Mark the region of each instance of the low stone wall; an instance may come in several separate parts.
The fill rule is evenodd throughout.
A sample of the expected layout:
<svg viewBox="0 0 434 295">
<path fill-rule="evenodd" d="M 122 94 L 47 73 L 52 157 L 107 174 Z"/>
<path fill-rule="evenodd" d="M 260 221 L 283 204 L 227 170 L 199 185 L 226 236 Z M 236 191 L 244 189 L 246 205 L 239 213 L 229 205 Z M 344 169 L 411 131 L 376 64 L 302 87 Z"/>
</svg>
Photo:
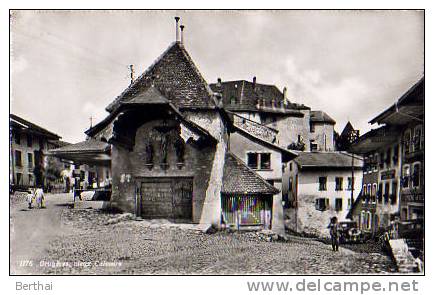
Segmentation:
<svg viewBox="0 0 434 295">
<path fill-rule="evenodd" d="M 408 247 L 404 239 L 393 239 L 388 241 L 389 247 L 390 247 L 390 251 L 397 266 L 399 273 L 411 273 L 418 272 L 418 267 L 415 259 L 409 251 Z"/>
<path fill-rule="evenodd" d="M 10 204 L 13 205 L 26 202 L 28 192 L 18 192 L 18 191 L 11 194 L 10 195 Z"/>
</svg>

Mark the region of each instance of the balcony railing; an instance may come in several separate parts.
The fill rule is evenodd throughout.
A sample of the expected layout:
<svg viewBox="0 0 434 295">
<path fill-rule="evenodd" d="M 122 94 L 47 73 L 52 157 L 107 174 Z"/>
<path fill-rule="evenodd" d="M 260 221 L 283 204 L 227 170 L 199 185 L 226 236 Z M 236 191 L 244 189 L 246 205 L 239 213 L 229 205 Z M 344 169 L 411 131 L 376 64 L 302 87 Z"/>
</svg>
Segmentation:
<svg viewBox="0 0 434 295">
<path fill-rule="evenodd" d="M 256 122 L 242 117 L 237 115 L 234 115 L 234 125 L 239 128 L 255 136 L 263 139 L 270 142 L 274 142 L 276 138 L 277 132 L 278 131 L 268 127 Z"/>
</svg>

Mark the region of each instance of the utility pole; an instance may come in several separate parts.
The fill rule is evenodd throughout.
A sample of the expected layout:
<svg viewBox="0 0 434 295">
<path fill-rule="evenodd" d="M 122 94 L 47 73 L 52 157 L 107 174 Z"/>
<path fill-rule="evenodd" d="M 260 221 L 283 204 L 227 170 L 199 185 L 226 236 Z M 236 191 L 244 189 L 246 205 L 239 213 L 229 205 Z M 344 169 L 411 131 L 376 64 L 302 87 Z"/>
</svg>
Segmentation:
<svg viewBox="0 0 434 295">
<path fill-rule="evenodd" d="M 352 171 L 351 169 L 351 176 L 352 174 L 351 179 L 351 206 L 353 206 L 354 202 L 354 153 L 351 153 L 352 162 L 351 167 Z"/>
</svg>

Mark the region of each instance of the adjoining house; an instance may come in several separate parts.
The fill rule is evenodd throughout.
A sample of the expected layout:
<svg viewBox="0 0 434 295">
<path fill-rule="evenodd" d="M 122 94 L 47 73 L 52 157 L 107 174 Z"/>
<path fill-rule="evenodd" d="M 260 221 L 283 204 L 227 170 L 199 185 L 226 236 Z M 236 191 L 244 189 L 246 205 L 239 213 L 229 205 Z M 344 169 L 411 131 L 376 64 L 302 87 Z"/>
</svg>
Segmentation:
<svg viewBox="0 0 434 295">
<path fill-rule="evenodd" d="M 219 77 L 218 82 L 210 85 L 211 89 L 222 96 L 222 102 L 225 109 L 236 114 L 241 117 L 259 123 L 277 131 L 275 135 L 274 143 L 286 149 L 306 151 L 316 150 L 323 151 L 331 151 L 335 150 L 334 143 L 334 129 L 335 121 L 323 111 L 312 111 L 309 107 L 291 102 L 287 96 L 287 90 L 285 87 L 282 93 L 275 85 L 271 85 L 258 83 L 256 77 L 253 77 L 252 81 L 240 80 L 223 82 Z"/>
<path fill-rule="evenodd" d="M 383 126 L 372 130 L 363 135 L 352 145 L 350 150 L 364 157 L 364 161 L 362 189 L 349 215 L 354 220 L 358 223 L 360 229 L 365 232 L 374 235 L 380 231 L 384 231 L 394 221 L 398 214 L 400 197 L 399 196 L 400 166 L 400 151 L 401 147 L 400 142 L 399 129 L 387 126 Z"/>
<path fill-rule="evenodd" d="M 424 174 L 424 91 L 425 81 L 423 77 L 413 86 L 393 105 L 370 121 L 371 124 L 382 124 L 382 126 L 363 135 L 351 147 L 352 152 L 364 155 L 365 162 L 363 190 L 359 197 L 361 205 L 354 208 L 349 216 L 359 222 L 359 226 L 374 233 L 387 230 L 396 236 L 405 238 L 415 244 L 409 246 L 421 249 L 424 236 Z"/>
<path fill-rule="evenodd" d="M 283 218 L 277 218 L 280 211 L 273 208 L 274 197 L 279 194 L 279 190 L 268 183 L 256 172 L 238 160 L 228 147 L 230 134 L 234 129 L 233 121 L 223 108 L 220 96 L 213 93 L 195 65 L 185 48 L 182 41 L 177 38 L 159 58 L 106 108 L 110 115 L 85 132 L 89 138 L 85 142 L 52 151 L 56 155 L 100 166 L 106 163 L 111 169 L 112 183 L 111 206 L 147 218 L 164 218 L 182 222 L 190 222 L 219 227 L 228 225 L 237 227 L 256 226 L 278 230 L 283 229 Z"/>
<path fill-rule="evenodd" d="M 296 157 L 296 153 L 281 147 L 274 143 L 278 131 L 269 127 L 242 117 L 234 113 L 230 112 L 233 119 L 232 131 L 229 136 L 228 142 L 229 150 L 248 166 L 278 190 L 273 199 L 273 217 L 279 219 L 283 219 L 283 205 L 282 207 L 283 187 L 282 183 L 285 168 L 288 162 Z M 284 231 L 282 223 L 281 231 Z"/>
<path fill-rule="evenodd" d="M 60 140 L 60 136 L 14 114 L 10 114 L 10 184 L 12 190 L 19 189 L 25 189 L 29 187 L 42 186 L 46 189 L 54 183 L 60 175 L 55 175 L 69 164 L 61 162 L 56 159 L 47 156 L 48 150 L 66 144 Z"/>
<path fill-rule="evenodd" d="M 324 237 L 328 235 L 327 225 L 329 224 L 331 218 L 335 216 L 341 221 L 345 220 L 353 201 L 358 196 L 354 196 L 354 192 L 359 192 L 361 183 L 363 162 L 361 158 L 345 152 L 300 152 L 297 157 L 289 163 L 289 188 L 288 199 L 285 208 L 285 221 L 287 228 L 295 232 Z"/>
</svg>

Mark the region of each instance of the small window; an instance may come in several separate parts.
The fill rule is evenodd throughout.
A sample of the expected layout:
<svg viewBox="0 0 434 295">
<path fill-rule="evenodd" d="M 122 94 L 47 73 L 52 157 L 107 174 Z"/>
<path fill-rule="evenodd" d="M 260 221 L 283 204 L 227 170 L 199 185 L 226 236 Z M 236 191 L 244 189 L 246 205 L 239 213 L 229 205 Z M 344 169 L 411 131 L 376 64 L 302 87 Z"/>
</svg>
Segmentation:
<svg viewBox="0 0 434 295">
<path fill-rule="evenodd" d="M 16 173 L 16 183 L 17 185 L 21 185 L 23 184 L 22 181 L 23 180 L 22 177 L 22 173 Z"/>
<path fill-rule="evenodd" d="M 384 197 L 384 202 L 385 204 L 389 203 L 389 202 L 390 194 L 389 196 L 390 189 L 390 185 L 387 181 L 385 184 Z"/>
<path fill-rule="evenodd" d="M 352 190 L 353 181 L 352 180 L 353 178 L 352 177 L 348 177 L 347 180 L 347 190 Z"/>
<path fill-rule="evenodd" d="M 33 155 L 32 153 L 28 153 L 28 167 L 31 168 L 33 167 Z"/>
<path fill-rule="evenodd" d="M 291 191 L 293 190 L 293 182 L 292 178 L 289 178 L 288 186 L 288 190 Z"/>
<path fill-rule="evenodd" d="M 15 132 L 14 135 L 14 139 L 16 144 L 20 145 L 21 139 L 21 133 L 17 132 Z"/>
<path fill-rule="evenodd" d="M 252 169 L 257 169 L 258 165 L 258 154 L 256 153 L 247 153 L 247 165 Z"/>
<path fill-rule="evenodd" d="M 235 96 L 231 96 L 230 100 L 230 104 L 232 104 L 233 105 L 237 103 L 236 98 Z"/>
<path fill-rule="evenodd" d="M 410 166 L 406 165 L 407 166 L 404 166 L 403 170 L 402 185 L 404 188 L 408 188 L 409 187 L 410 173 Z"/>
<path fill-rule="evenodd" d="M 383 197 L 383 187 L 382 183 L 379 184 L 378 193 L 378 203 L 382 203 Z"/>
<path fill-rule="evenodd" d="M 312 122 L 310 122 L 310 132 L 313 133 L 315 132 L 315 124 Z"/>
<path fill-rule="evenodd" d="M 310 147 L 311 151 L 317 151 L 318 149 L 318 144 L 313 141 L 310 142 Z"/>
<path fill-rule="evenodd" d="M 319 198 L 315 200 L 315 206 L 316 210 L 320 211 L 324 211 L 328 209 L 329 205 L 329 200 L 326 198 Z"/>
<path fill-rule="evenodd" d="M 336 198 L 335 201 L 335 210 L 338 211 L 342 211 L 342 208 L 343 202 L 342 198 Z"/>
<path fill-rule="evenodd" d="M 27 145 L 28 147 L 32 147 L 33 143 L 33 138 L 31 134 L 27 134 Z"/>
<path fill-rule="evenodd" d="M 409 131 L 405 133 L 404 138 L 404 151 L 405 153 L 409 153 L 410 151 L 410 146 L 411 136 L 410 131 Z"/>
<path fill-rule="evenodd" d="M 289 170 L 292 171 L 293 167 L 292 168 L 292 163 L 293 162 L 289 163 Z"/>
<path fill-rule="evenodd" d="M 415 130 L 413 144 L 413 150 L 415 151 L 419 151 L 421 148 L 421 139 L 422 131 L 420 126 L 418 127 L 416 127 Z"/>
<path fill-rule="evenodd" d="M 342 191 L 343 189 L 343 178 L 341 177 L 336 177 L 335 180 L 335 190 L 338 191 Z"/>
<path fill-rule="evenodd" d="M 350 209 L 351 207 L 351 198 L 348 198 L 347 201 L 347 209 Z"/>
<path fill-rule="evenodd" d="M 376 201 L 377 191 L 377 185 L 375 182 L 372 186 L 372 192 L 371 197 L 372 195 L 372 201 L 374 202 Z"/>
<path fill-rule="evenodd" d="M 21 151 L 16 150 L 15 153 L 15 165 L 21 167 L 22 167 L 22 155 Z"/>
<path fill-rule="evenodd" d="M 270 169 L 271 167 L 271 154 L 269 153 L 262 153 L 261 155 L 261 159 L 260 168 L 266 170 Z"/>
<path fill-rule="evenodd" d="M 32 174 L 28 174 L 29 181 L 29 185 L 32 186 L 34 185 L 34 178 Z"/>
<path fill-rule="evenodd" d="M 412 186 L 416 188 L 417 187 L 419 187 L 420 183 L 420 170 L 421 165 L 419 164 L 414 164 L 413 169 L 412 182 Z"/>
<path fill-rule="evenodd" d="M 371 184 L 368 184 L 367 187 L 366 195 L 369 196 L 371 196 Z"/>
<path fill-rule="evenodd" d="M 393 151 L 394 149 L 393 154 L 393 165 L 397 165 L 398 163 L 399 150 L 399 146 L 397 145 L 395 145 Z"/>
<path fill-rule="evenodd" d="M 397 183 L 398 182 L 394 181 L 393 180 L 392 185 L 390 199 L 391 204 L 394 205 L 397 203 Z"/>
<path fill-rule="evenodd" d="M 327 189 L 327 177 L 319 177 L 319 191 L 326 191 Z"/>
</svg>

